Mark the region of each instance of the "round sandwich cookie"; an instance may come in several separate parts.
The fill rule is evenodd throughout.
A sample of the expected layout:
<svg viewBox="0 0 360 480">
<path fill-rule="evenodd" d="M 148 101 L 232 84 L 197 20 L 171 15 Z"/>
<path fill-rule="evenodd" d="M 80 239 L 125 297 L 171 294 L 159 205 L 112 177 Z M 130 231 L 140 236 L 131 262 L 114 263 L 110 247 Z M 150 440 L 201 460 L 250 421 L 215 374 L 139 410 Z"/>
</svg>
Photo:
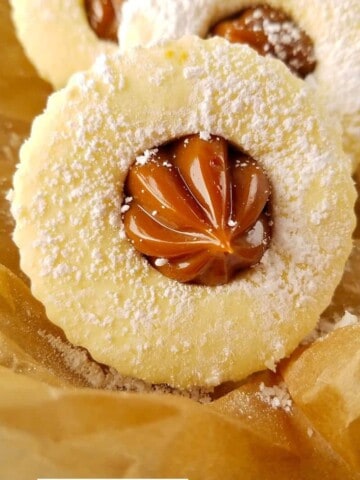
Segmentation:
<svg viewBox="0 0 360 480">
<path fill-rule="evenodd" d="M 206 40 L 190 36 L 156 48 L 131 50 L 125 55 L 101 56 L 90 70 L 72 77 L 66 88 L 52 95 L 44 113 L 34 121 L 30 138 L 22 147 L 20 164 L 14 179 L 12 210 L 16 223 L 14 238 L 20 249 L 22 270 L 31 278 L 32 292 L 45 306 L 49 318 L 64 330 L 71 343 L 86 347 L 97 361 L 114 367 L 122 374 L 181 388 L 214 386 L 229 380 L 238 380 L 266 367 L 274 368 L 276 362 L 290 353 L 316 324 L 341 277 L 352 243 L 355 193 L 349 160 L 342 151 L 340 133 L 306 84 L 291 73 L 281 62 L 257 54 L 247 46 L 234 45 L 219 37 Z"/>
</svg>

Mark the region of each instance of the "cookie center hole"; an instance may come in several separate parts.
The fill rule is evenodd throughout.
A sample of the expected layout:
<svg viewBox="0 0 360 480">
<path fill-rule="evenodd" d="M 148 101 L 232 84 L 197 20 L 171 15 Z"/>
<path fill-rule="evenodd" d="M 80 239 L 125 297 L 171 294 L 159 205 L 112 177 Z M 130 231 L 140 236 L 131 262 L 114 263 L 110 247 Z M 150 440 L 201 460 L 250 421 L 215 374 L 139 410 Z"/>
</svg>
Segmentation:
<svg viewBox="0 0 360 480">
<path fill-rule="evenodd" d="M 222 20 L 213 27 L 210 32 L 210 36 L 220 36 L 226 38 L 229 42 L 247 44 L 257 51 L 261 55 L 270 55 L 279 59 L 288 66 L 291 71 L 303 79 L 315 70 L 316 64 L 313 41 L 292 19 L 292 18 L 279 9 L 275 9 L 267 5 L 260 5 L 255 7 L 250 7 L 243 10 L 238 14 L 230 18 Z"/>
<path fill-rule="evenodd" d="M 123 0 L 85 0 L 84 6 L 89 24 L 92 29 L 100 39 L 107 40 L 118 43 L 117 32 L 119 24 L 118 16 Z"/>
<path fill-rule="evenodd" d="M 237 272 L 251 267 L 260 261 L 271 239 L 270 186 L 267 176 L 256 161 L 220 137 L 209 135 L 192 135 L 175 140 L 138 157 L 129 171 L 125 184 L 125 199 L 121 208 L 126 235 L 135 248 L 146 257 L 152 266 L 168 277 L 186 283 L 195 283 L 205 285 L 220 285 L 229 282 Z"/>
</svg>

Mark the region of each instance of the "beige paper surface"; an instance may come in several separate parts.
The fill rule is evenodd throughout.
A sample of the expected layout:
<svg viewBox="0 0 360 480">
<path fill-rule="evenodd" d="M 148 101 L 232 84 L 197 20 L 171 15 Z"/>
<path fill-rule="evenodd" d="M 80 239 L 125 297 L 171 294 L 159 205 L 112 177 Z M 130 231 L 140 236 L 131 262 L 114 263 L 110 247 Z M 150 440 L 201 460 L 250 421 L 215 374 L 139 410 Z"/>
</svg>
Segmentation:
<svg viewBox="0 0 360 480">
<path fill-rule="evenodd" d="M 284 377 L 292 398 L 316 428 L 349 463 L 355 469 L 360 472 L 360 325 L 337 329 L 323 340 L 317 342 L 304 352 L 296 359 L 292 359 L 284 370 Z"/>
<path fill-rule="evenodd" d="M 318 434 L 312 430 L 306 418 L 295 407 L 290 414 L 274 409 L 257 398 L 255 384 L 234 392 L 220 401 L 222 405 L 202 406 L 192 401 L 172 396 L 151 394 L 141 395 L 77 389 L 57 389 L 6 370 L 0 369 L 0 385 L 2 396 L 0 403 L 0 450 L 3 460 L 0 465 L 0 477 L 14 480 L 33 479 L 39 476 L 84 477 L 187 477 L 193 479 L 297 479 L 354 479 L 358 477 Z M 218 413 L 229 402 L 233 410 L 227 406 L 223 415 Z"/>
</svg>

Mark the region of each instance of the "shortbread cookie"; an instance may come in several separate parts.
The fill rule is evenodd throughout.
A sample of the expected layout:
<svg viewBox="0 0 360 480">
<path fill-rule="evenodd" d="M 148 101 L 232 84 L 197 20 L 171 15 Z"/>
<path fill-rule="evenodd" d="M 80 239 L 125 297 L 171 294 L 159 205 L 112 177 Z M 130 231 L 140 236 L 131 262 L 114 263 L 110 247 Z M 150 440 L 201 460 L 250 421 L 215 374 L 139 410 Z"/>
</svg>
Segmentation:
<svg viewBox="0 0 360 480">
<path fill-rule="evenodd" d="M 42 77 L 50 82 L 56 89 L 65 85 L 69 77 L 75 72 L 89 68 L 99 54 L 111 53 L 117 49 L 117 15 L 120 15 L 121 0 L 45 0 L 11 0 L 14 21 L 19 38 L 23 45 L 26 53 Z"/>
<path fill-rule="evenodd" d="M 221 38 L 202 40 L 196 37 L 187 37 L 163 47 L 136 49 L 123 56 L 119 54 L 100 58 L 89 72 L 75 75 L 65 89 L 51 96 L 45 113 L 34 121 L 31 137 L 21 150 L 21 163 L 15 176 L 12 210 L 16 220 L 14 238 L 20 249 L 22 269 L 31 277 L 33 294 L 45 304 L 49 318 L 63 329 L 72 343 L 85 346 L 96 360 L 114 367 L 122 374 L 184 388 L 195 385 L 212 386 L 228 380 L 237 380 L 266 367 L 273 368 L 276 361 L 290 353 L 314 327 L 322 310 L 328 305 L 351 249 L 355 193 L 350 174 L 350 163 L 342 152 L 338 132 L 331 127 L 308 87 L 279 62 L 259 56 L 249 47 L 230 44 Z M 124 223 L 133 206 L 130 171 L 162 157 L 156 167 L 179 171 L 179 149 L 166 157 L 166 148 L 187 149 L 185 140 L 175 147 L 170 143 L 190 135 L 196 139 L 187 161 L 182 160 L 181 176 L 197 197 L 197 208 L 186 190 L 172 198 L 170 187 L 141 207 L 161 223 L 172 208 L 175 212 L 174 234 L 187 229 L 189 241 L 198 246 L 204 223 L 213 223 L 215 240 L 221 236 L 225 245 L 241 220 L 244 229 L 233 236 L 254 254 L 253 266 L 236 272 L 230 281 L 224 277 L 212 287 L 199 280 L 169 278 L 166 258 L 137 250 L 136 245 Z M 239 199 L 234 216 L 212 209 L 214 197 L 224 198 L 229 169 L 233 169 L 233 195 Z M 236 152 L 235 164 L 224 168 L 225 149 L 223 141 Z M 210 142 L 218 153 L 209 155 L 207 166 L 202 146 L 196 154 L 199 141 Z M 242 171 L 256 183 L 243 195 Z M 247 218 L 246 202 L 258 211 L 256 215 Z M 210 169 L 215 180 L 210 190 L 206 178 Z M 248 200 L 256 189 L 261 193 L 257 203 Z M 264 173 L 250 173 L 254 160 Z M 206 227 L 205 249 L 212 230 Z M 143 185 L 156 185 L 149 176 Z M 182 217 L 179 203 L 186 208 Z M 224 255 L 214 248 L 213 255 Z M 164 234 L 161 243 L 170 240 Z"/>
<path fill-rule="evenodd" d="M 256 0 L 129 0 L 123 10 L 121 30 L 119 34 L 121 48 L 125 50 L 131 46 L 138 45 L 150 46 L 163 41 L 180 37 L 185 34 L 196 34 L 202 37 L 214 34 L 214 27 L 223 19 L 240 21 L 243 25 L 239 27 L 233 41 L 242 28 L 241 42 L 248 40 L 261 53 L 274 55 L 283 60 L 296 64 L 300 63 L 301 76 L 311 73 L 307 79 L 325 99 L 331 114 L 341 119 L 344 133 L 343 143 L 345 151 L 352 156 L 354 166 L 360 163 L 360 2 L 356 0 L 339 1 L 327 0 L 267 0 L 263 2 Z M 289 16 L 289 21 L 281 22 L 278 14 L 272 19 L 268 17 L 265 22 L 261 21 L 263 5 L 277 10 L 280 14 Z M 313 42 L 314 50 L 308 49 L 309 45 L 299 46 L 299 38 L 305 34 Z M 307 51 L 310 55 L 310 66 L 314 67 L 314 71 L 306 65 L 301 65 Z M 229 38 L 224 25 L 216 32 Z M 293 58 L 289 57 L 289 46 L 293 43 Z M 267 41 L 263 42 L 264 31 Z"/>
</svg>

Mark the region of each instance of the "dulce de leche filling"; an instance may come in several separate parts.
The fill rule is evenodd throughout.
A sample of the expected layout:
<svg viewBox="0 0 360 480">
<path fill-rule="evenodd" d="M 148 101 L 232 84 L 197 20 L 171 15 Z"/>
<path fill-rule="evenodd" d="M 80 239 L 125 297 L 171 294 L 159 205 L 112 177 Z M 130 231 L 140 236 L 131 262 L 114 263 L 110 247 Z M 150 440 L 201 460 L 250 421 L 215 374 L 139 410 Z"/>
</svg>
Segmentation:
<svg viewBox="0 0 360 480">
<path fill-rule="evenodd" d="M 102 39 L 117 42 L 118 19 L 116 13 L 120 6 L 123 0 L 85 0 L 84 5 L 89 24 L 98 37 Z"/>
<path fill-rule="evenodd" d="M 212 35 L 221 36 L 234 43 L 243 43 L 247 44 L 256 50 L 260 55 L 271 55 L 281 60 L 296 74 L 303 79 L 309 74 L 314 71 L 316 64 L 314 53 L 314 47 L 311 38 L 287 15 L 282 11 L 271 7 L 267 5 L 259 5 L 259 6 L 246 8 L 236 16 L 232 18 L 221 21 L 213 27 L 210 33 Z"/>
<path fill-rule="evenodd" d="M 270 185 L 265 173 L 255 160 L 232 146 L 224 138 L 212 136 L 205 140 L 196 134 L 173 141 L 138 158 L 129 171 L 125 186 L 125 199 L 122 209 L 126 234 L 135 248 L 147 258 L 151 265 L 165 275 L 180 282 L 188 282 L 206 285 L 220 285 L 226 283 L 240 270 L 249 268 L 259 262 L 268 246 L 271 234 L 269 208 Z"/>
</svg>

